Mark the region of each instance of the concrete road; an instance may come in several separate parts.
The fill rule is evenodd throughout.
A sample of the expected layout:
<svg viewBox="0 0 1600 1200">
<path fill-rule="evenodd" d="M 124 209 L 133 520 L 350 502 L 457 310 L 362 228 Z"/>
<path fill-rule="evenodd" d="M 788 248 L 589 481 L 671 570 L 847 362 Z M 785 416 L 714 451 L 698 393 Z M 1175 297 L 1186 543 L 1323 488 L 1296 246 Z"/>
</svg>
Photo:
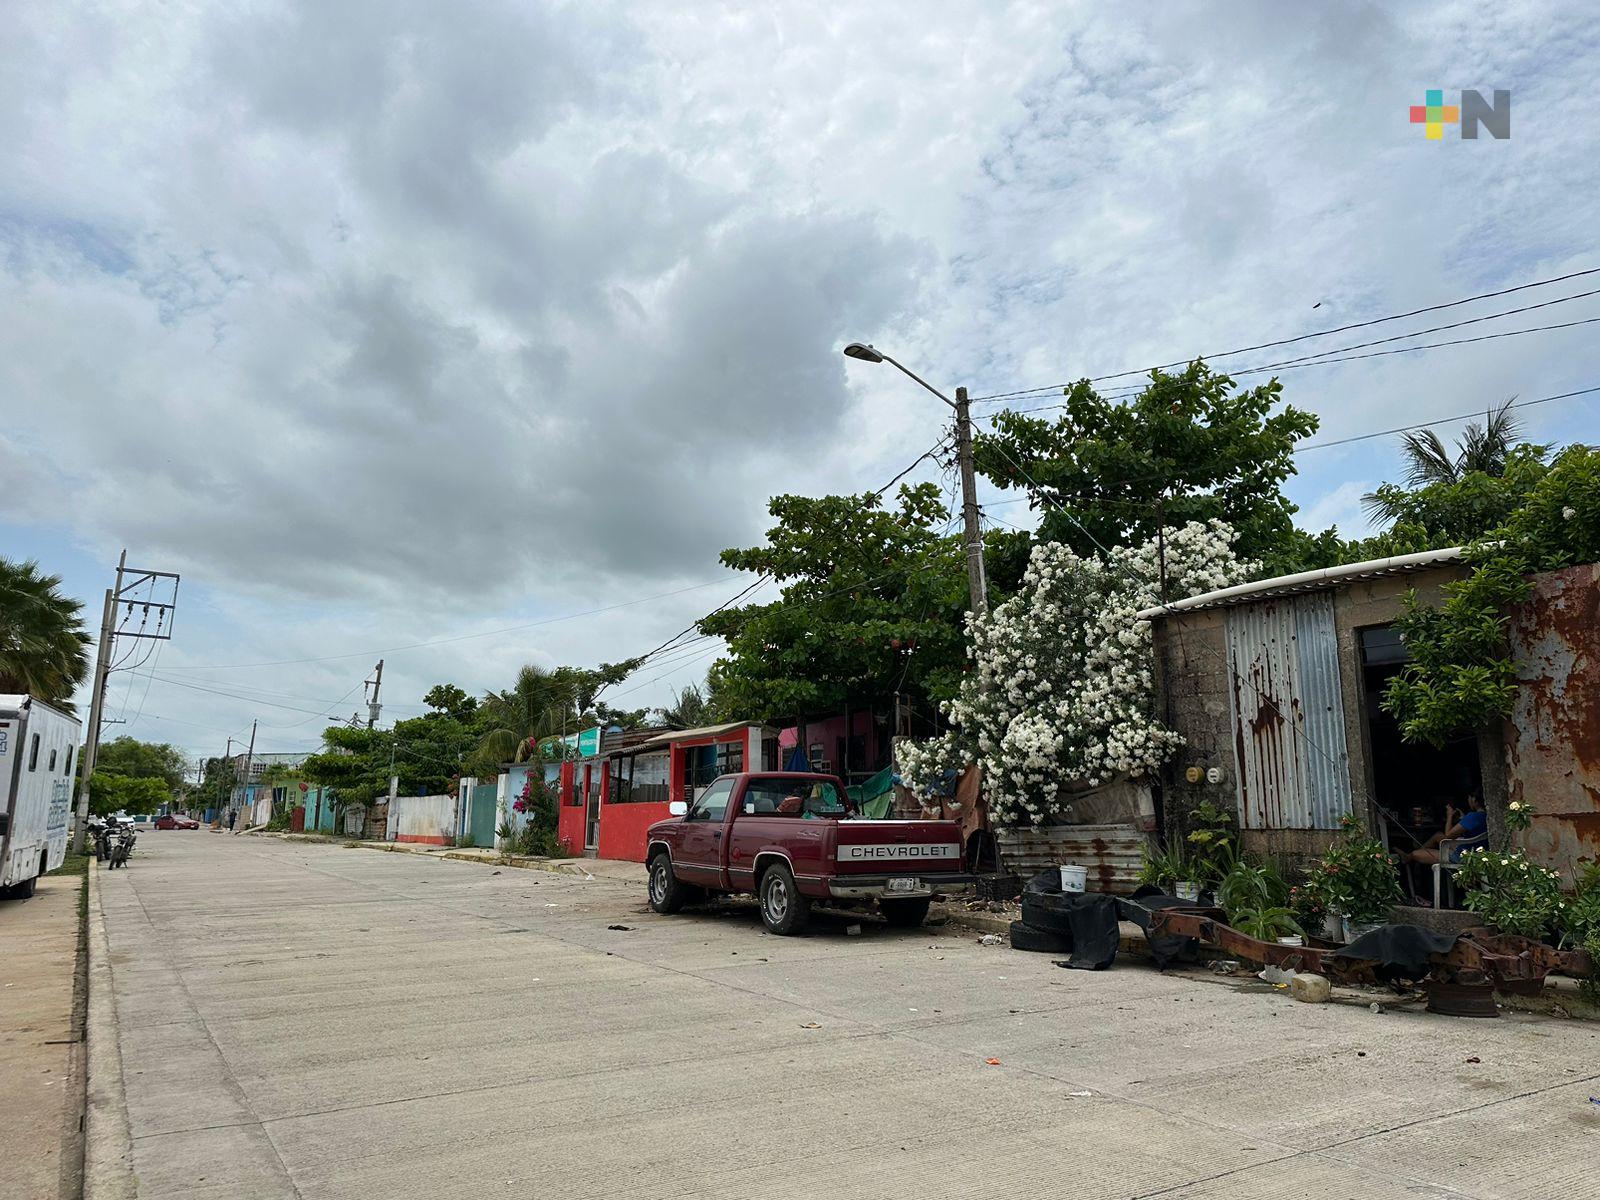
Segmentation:
<svg viewBox="0 0 1600 1200">
<path fill-rule="evenodd" d="M 0 900 L 0 1197 L 36 1200 L 77 1195 L 81 1182 L 80 1116 L 82 1111 L 81 1026 L 74 1022 L 74 978 L 78 955 L 80 875 L 42 877 L 29 900 Z"/>
<path fill-rule="evenodd" d="M 767 937 L 750 908 L 656 918 L 637 887 L 406 855 L 200 832 L 142 836 L 131 869 L 101 876 L 139 1189 L 141 1197 L 477 1198 L 1028 1197 L 1600 1197 L 1600 1036 L 1595 1027 L 1538 1016 L 1474 1021 L 1346 1005 L 1300 1006 L 1282 995 L 1130 964 L 1099 974 L 1068 971 L 953 930 L 843 932 L 834 922 L 799 940 Z"/>
</svg>

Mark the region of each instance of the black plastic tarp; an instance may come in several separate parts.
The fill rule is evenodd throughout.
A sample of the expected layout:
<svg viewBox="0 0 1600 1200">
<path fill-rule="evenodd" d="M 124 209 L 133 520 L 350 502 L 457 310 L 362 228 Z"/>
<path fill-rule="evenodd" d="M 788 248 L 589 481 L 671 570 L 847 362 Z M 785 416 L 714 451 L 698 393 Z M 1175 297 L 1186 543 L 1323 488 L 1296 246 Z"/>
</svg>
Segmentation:
<svg viewBox="0 0 1600 1200">
<path fill-rule="evenodd" d="M 1022 921 L 1033 928 L 1052 931 L 1070 938 L 1072 949 L 1070 960 L 1057 964 L 1074 969 L 1104 970 L 1114 963 L 1119 944 L 1118 911 L 1116 898 L 1096 893 L 1070 893 L 1061 891 L 1059 870 L 1052 868 L 1036 875 L 1025 884 L 1022 902 Z"/>
<path fill-rule="evenodd" d="M 1419 926 L 1407 924 L 1390 924 L 1366 933 L 1335 953 L 1332 957 L 1376 962 L 1374 973 L 1382 980 L 1418 980 L 1429 973 L 1429 955 L 1449 953 L 1457 940 L 1458 934 L 1435 932 Z"/>
</svg>

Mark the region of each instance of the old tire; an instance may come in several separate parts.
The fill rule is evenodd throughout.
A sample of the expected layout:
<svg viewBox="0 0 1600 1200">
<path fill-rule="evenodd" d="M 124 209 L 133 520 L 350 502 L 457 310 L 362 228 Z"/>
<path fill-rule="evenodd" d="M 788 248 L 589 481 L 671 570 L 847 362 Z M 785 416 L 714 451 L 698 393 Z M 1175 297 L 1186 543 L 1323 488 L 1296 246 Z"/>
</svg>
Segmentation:
<svg viewBox="0 0 1600 1200">
<path fill-rule="evenodd" d="M 37 876 L 35 876 L 0 890 L 0 898 L 21 900 L 30 898 L 35 894 L 37 882 Z"/>
<path fill-rule="evenodd" d="M 779 863 L 772 866 L 762 875 L 759 886 L 759 897 L 762 919 L 767 929 L 775 935 L 786 936 L 800 933 L 808 922 L 810 914 L 810 900 L 799 892 L 790 868 L 785 864 Z"/>
<path fill-rule="evenodd" d="M 670 915 L 679 911 L 689 900 L 688 888 L 676 878 L 669 854 L 661 853 L 651 858 L 649 867 L 648 896 L 650 907 L 658 913 Z"/>
<path fill-rule="evenodd" d="M 880 900 L 879 905 L 882 916 L 890 926 L 902 928 L 914 928 L 922 925 L 928 915 L 931 898 L 917 898 L 919 899 Z"/>
<path fill-rule="evenodd" d="M 1075 897 L 1024 892 L 1022 900 L 1021 911 L 1022 922 L 1035 929 L 1061 935 L 1071 935 L 1070 912 Z"/>
<path fill-rule="evenodd" d="M 1073 946 L 1071 937 L 1051 930 L 1037 928 L 1022 921 L 1013 921 L 1010 926 L 1010 940 L 1012 948 L 1016 950 L 1060 954 L 1071 954 Z"/>
</svg>

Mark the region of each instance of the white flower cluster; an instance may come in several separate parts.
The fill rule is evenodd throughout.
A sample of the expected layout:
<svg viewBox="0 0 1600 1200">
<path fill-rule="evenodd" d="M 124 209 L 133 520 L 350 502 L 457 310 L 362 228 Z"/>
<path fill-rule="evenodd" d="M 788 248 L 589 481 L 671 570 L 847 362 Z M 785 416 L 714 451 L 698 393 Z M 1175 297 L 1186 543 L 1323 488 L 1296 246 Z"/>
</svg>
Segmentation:
<svg viewBox="0 0 1600 1200">
<path fill-rule="evenodd" d="M 960 695 L 944 707 L 953 732 L 929 742 L 897 748 L 902 773 L 914 789 L 971 762 L 982 763 L 989 807 L 996 822 L 1044 824 L 1061 818 L 1074 793 L 1118 778 L 1151 774 L 1182 745 L 1181 737 L 1155 720 L 1151 629 L 1134 614 L 1159 603 L 1158 549 L 1154 541 L 1136 548 L 1115 547 L 1107 558 L 1081 558 L 1059 543 L 1036 544 L 1019 592 L 970 629 L 975 670 L 964 681 Z M 1243 582 L 1254 566 L 1235 557 L 1233 529 L 1221 521 L 1168 530 L 1164 552 L 1168 601 Z"/>
</svg>

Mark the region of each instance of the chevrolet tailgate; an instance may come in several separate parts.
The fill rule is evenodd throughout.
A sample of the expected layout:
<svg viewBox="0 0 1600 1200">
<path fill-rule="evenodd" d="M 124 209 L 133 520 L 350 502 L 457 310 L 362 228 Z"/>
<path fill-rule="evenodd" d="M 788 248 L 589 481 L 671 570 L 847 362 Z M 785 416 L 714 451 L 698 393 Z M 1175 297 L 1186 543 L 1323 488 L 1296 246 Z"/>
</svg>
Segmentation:
<svg viewBox="0 0 1600 1200">
<path fill-rule="evenodd" d="M 863 820 L 837 821 L 833 868 L 838 875 L 906 876 L 928 874 L 947 875 L 962 872 L 963 859 L 960 829 L 954 822 L 918 820 Z"/>
</svg>

